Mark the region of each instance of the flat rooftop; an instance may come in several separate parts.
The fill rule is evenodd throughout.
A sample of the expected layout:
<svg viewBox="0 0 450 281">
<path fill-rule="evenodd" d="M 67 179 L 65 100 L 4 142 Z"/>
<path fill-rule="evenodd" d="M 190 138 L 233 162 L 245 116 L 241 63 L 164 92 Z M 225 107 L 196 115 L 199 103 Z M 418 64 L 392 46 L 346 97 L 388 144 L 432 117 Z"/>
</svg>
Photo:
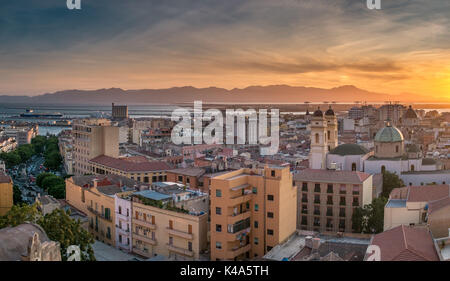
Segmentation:
<svg viewBox="0 0 450 281">
<path fill-rule="evenodd" d="M 390 199 L 386 205 L 387 208 L 402 208 L 406 207 L 407 200 L 405 199 Z"/>
</svg>

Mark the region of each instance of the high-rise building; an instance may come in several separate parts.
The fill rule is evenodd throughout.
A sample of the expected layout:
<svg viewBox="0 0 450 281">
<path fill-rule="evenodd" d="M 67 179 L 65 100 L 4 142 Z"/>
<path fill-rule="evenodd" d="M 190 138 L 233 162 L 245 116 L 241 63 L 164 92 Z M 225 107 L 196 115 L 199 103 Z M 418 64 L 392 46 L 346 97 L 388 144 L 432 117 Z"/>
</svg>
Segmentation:
<svg viewBox="0 0 450 281">
<path fill-rule="evenodd" d="M 293 178 L 288 167 L 271 167 L 267 166 L 263 169 L 242 169 L 219 175 L 211 178 L 211 212 L 210 234 L 211 250 L 211 260 L 240 260 L 261 257 L 272 248 L 288 239 L 296 230 L 296 207 L 297 190 L 293 184 Z"/>
<path fill-rule="evenodd" d="M 111 122 L 106 119 L 81 119 L 79 120 L 75 120 L 72 126 L 73 146 L 73 158 L 74 164 L 73 171 L 75 175 L 92 174 L 92 166 L 88 161 L 98 156 L 103 155 L 113 157 L 119 157 L 119 132 L 118 127 L 111 126 Z"/>
<path fill-rule="evenodd" d="M 115 119 L 124 119 L 128 118 L 128 106 L 126 105 L 115 105 L 113 102 L 112 105 L 112 118 Z"/>
</svg>

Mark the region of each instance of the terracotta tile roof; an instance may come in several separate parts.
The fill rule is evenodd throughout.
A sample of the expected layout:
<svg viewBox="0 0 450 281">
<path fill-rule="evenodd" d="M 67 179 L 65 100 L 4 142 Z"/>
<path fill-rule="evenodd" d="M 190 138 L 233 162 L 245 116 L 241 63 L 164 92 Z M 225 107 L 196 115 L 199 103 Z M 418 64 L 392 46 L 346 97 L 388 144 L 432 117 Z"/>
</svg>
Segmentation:
<svg viewBox="0 0 450 281">
<path fill-rule="evenodd" d="M 127 172 L 138 172 L 157 171 L 161 171 L 173 169 L 170 165 L 165 162 L 161 161 L 154 161 L 140 162 L 138 163 L 118 158 L 108 157 L 110 156 L 101 155 L 90 160 L 89 162 L 102 165 L 107 167 L 116 169 Z"/>
<path fill-rule="evenodd" d="M 294 179 L 297 181 L 306 181 L 327 182 L 350 183 L 359 184 L 365 181 L 371 175 L 363 172 L 355 171 L 339 171 L 333 170 L 311 169 L 308 168 L 294 175 Z"/>
<path fill-rule="evenodd" d="M 205 172 L 205 170 L 201 168 L 178 168 L 180 169 L 175 169 L 167 171 L 176 174 L 189 176 L 198 177 L 202 176 Z"/>
<path fill-rule="evenodd" d="M 428 207 L 428 213 L 430 214 L 441 209 L 445 207 L 450 206 L 450 197 L 446 197 L 441 199 L 429 202 Z"/>
<path fill-rule="evenodd" d="M 428 230 L 423 228 L 416 228 L 402 225 L 375 235 L 371 244 L 379 246 L 381 251 L 381 261 L 439 261 L 439 258 L 434 246 L 433 240 Z"/>
<path fill-rule="evenodd" d="M 426 202 L 433 201 L 444 198 L 449 196 L 449 185 L 429 185 L 425 186 L 409 186 L 408 202 Z"/>
</svg>

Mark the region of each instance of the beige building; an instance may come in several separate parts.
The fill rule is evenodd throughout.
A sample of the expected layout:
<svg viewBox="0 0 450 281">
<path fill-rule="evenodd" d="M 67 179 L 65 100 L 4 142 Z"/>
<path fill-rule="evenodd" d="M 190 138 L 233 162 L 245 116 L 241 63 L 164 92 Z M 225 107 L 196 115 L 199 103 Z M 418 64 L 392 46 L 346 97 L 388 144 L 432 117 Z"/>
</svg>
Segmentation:
<svg viewBox="0 0 450 281">
<path fill-rule="evenodd" d="M 369 174 L 357 171 L 343 171 L 331 170 L 307 169 L 294 176 L 295 184 L 298 189 L 297 227 L 303 230 L 339 232 L 353 232 L 352 223 L 352 217 L 354 209 L 371 203 L 373 194 L 373 176 Z"/>
<path fill-rule="evenodd" d="M 119 131 L 118 127 L 111 126 L 111 122 L 106 119 L 82 119 L 80 120 L 75 120 L 72 126 L 73 144 L 73 158 L 74 164 L 73 171 L 75 175 L 92 174 L 92 168 L 88 161 L 100 155 L 104 155 L 112 157 L 119 157 Z"/>
<path fill-rule="evenodd" d="M 207 212 L 193 212 L 194 208 L 191 203 L 189 207 L 180 208 L 180 204 L 174 204 L 172 196 L 151 190 L 146 190 L 134 193 L 130 197 L 132 208 L 132 251 L 137 254 L 145 257 L 150 258 L 156 255 L 162 255 L 174 260 L 198 260 L 200 256 L 207 248 L 207 224 L 208 216 Z M 207 205 L 207 196 L 200 198 L 200 203 L 206 198 Z"/>
<path fill-rule="evenodd" d="M 129 189 L 134 189 L 138 188 L 137 183 L 128 179 L 114 175 L 91 176 L 76 176 L 66 179 L 66 199 L 67 203 L 86 214 L 87 214 L 89 222 L 88 231 L 93 234 L 95 239 L 112 246 L 115 246 L 115 202 L 114 195 Z"/>
<path fill-rule="evenodd" d="M 263 256 L 267 252 L 290 237 L 296 231 L 296 205 L 297 191 L 293 184 L 293 179 L 288 167 L 271 167 L 267 166 L 263 169 L 242 169 L 215 176 L 210 178 L 211 206 L 210 240 L 211 250 L 211 260 L 240 260 Z"/>
<path fill-rule="evenodd" d="M 442 208 L 441 204 L 446 202 L 442 201 L 438 204 L 431 204 L 433 203 L 449 197 L 449 185 L 443 185 L 407 186 L 409 187 L 396 188 L 392 191 L 384 210 L 384 231 L 394 228 L 401 225 L 420 225 L 424 226 L 428 224 L 426 221 L 433 222 L 433 229 L 441 229 L 437 232 L 441 233 L 442 230 L 438 222 L 443 219 L 438 211 L 443 209 Z M 430 213 L 433 213 L 434 219 L 429 220 L 429 206 L 433 206 Z"/>
<path fill-rule="evenodd" d="M 10 210 L 13 205 L 13 183 L 10 177 L 2 171 L 0 171 L 0 216 L 4 215 Z"/>
</svg>

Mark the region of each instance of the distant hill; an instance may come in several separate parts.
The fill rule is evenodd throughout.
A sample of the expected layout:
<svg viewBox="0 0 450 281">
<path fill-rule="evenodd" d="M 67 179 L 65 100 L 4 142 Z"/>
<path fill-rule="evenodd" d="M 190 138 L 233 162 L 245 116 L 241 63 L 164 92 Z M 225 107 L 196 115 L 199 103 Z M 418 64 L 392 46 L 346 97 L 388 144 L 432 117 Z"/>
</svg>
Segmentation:
<svg viewBox="0 0 450 281">
<path fill-rule="evenodd" d="M 204 103 L 302 103 L 306 101 L 313 102 L 333 101 L 338 102 L 348 102 L 363 101 L 372 102 L 395 101 L 408 102 L 412 101 L 417 102 L 434 102 L 437 100 L 431 100 L 422 96 L 416 96 L 402 93 L 402 97 L 398 96 L 371 92 L 349 85 L 328 89 L 308 87 L 281 85 L 272 85 L 270 86 L 252 86 L 241 89 L 236 88 L 231 90 L 216 87 L 202 88 L 197 88 L 189 86 L 164 89 L 125 90 L 118 88 L 91 90 L 68 90 L 34 96 L 12 96 L 4 95 L 0 96 L 0 103 L 54 104 L 99 105 L 105 105 L 113 102 L 127 104 L 173 104 L 190 103 L 196 100 L 200 100 Z"/>
</svg>

